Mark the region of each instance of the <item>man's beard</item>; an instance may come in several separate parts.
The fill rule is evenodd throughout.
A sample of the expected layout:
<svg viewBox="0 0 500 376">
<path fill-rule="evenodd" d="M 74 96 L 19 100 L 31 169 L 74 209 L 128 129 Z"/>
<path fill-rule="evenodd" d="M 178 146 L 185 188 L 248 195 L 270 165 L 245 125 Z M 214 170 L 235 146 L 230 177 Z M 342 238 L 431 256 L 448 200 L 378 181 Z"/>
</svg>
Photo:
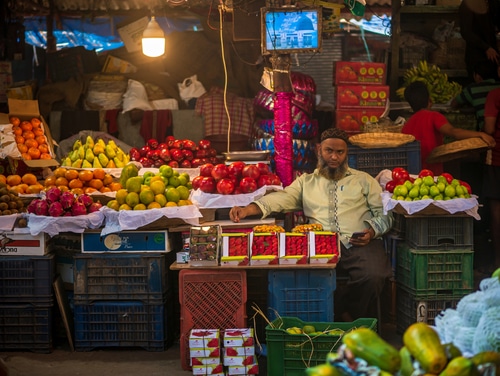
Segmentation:
<svg viewBox="0 0 500 376">
<path fill-rule="evenodd" d="M 347 158 L 342 163 L 338 168 L 330 168 L 326 162 L 319 153 L 317 166 L 320 175 L 332 180 L 339 180 L 344 176 L 348 169 Z"/>
</svg>

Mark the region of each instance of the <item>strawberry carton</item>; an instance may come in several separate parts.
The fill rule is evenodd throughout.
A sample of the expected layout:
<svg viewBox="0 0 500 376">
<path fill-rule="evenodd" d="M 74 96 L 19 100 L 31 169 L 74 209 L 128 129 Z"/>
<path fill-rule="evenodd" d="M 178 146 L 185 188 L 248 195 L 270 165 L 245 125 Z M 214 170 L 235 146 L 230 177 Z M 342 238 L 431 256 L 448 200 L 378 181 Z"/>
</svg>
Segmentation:
<svg viewBox="0 0 500 376">
<path fill-rule="evenodd" d="M 386 108 L 380 108 L 378 109 L 361 109 L 339 110 L 335 110 L 335 125 L 336 127 L 345 131 L 349 134 L 356 134 L 362 132 L 364 124 L 369 123 L 377 123 L 384 112 Z"/>
<path fill-rule="evenodd" d="M 221 266 L 243 266 L 249 264 L 249 246 L 250 242 L 248 233 L 221 233 L 222 241 L 222 247 Z"/>
<path fill-rule="evenodd" d="M 334 63 L 333 78 L 334 85 L 351 84 L 374 85 L 384 85 L 386 81 L 387 68 L 385 63 L 361 62 L 338 61 Z"/>
<path fill-rule="evenodd" d="M 220 333 L 219 329 L 194 329 L 190 331 L 189 342 L 189 348 L 215 348 L 220 346 Z"/>
<path fill-rule="evenodd" d="M 223 347 L 243 347 L 254 346 L 254 339 L 253 337 L 254 333 L 253 328 L 243 328 L 241 329 L 227 329 L 224 331 L 223 342 Z"/>
<path fill-rule="evenodd" d="M 252 265 L 271 265 L 279 263 L 279 234 L 274 232 L 270 233 L 261 233 L 252 232 L 250 235 L 251 252 L 250 263 Z"/>
<path fill-rule="evenodd" d="M 218 356 L 216 357 L 194 357 L 190 358 L 190 362 L 191 366 L 200 365 L 214 365 L 220 364 L 220 357 Z"/>
<path fill-rule="evenodd" d="M 280 233 L 279 246 L 280 244 L 279 260 L 279 264 L 308 264 L 308 237 L 306 233 L 287 232 L 285 233 Z"/>
<path fill-rule="evenodd" d="M 226 366 L 241 366 L 252 365 L 256 364 L 256 357 L 252 355 L 248 355 L 250 356 L 224 356 L 223 363 Z"/>
<path fill-rule="evenodd" d="M 225 357 L 240 356 L 244 356 L 255 355 L 255 347 L 253 346 L 229 346 L 223 348 L 223 356 Z"/>
<path fill-rule="evenodd" d="M 227 375 L 256 375 L 259 373 L 259 369 L 258 364 L 252 364 L 254 365 L 238 366 L 228 366 L 227 369 Z"/>
<path fill-rule="evenodd" d="M 340 257 L 340 239 L 337 233 L 328 231 L 315 231 L 309 233 L 310 250 L 309 261 L 310 264 L 326 263 L 337 264 Z"/>
<path fill-rule="evenodd" d="M 225 375 L 223 368 L 223 365 L 219 363 L 219 364 L 197 365 L 193 365 L 192 369 L 193 375 Z"/>
<path fill-rule="evenodd" d="M 336 87 L 336 109 L 369 108 L 385 108 L 389 97 L 389 86 L 385 85 L 340 85 Z"/>
<path fill-rule="evenodd" d="M 199 348 L 194 348 L 190 347 L 189 352 L 190 350 L 190 358 L 216 358 L 220 357 L 220 347 L 211 348 L 207 347 Z"/>
</svg>

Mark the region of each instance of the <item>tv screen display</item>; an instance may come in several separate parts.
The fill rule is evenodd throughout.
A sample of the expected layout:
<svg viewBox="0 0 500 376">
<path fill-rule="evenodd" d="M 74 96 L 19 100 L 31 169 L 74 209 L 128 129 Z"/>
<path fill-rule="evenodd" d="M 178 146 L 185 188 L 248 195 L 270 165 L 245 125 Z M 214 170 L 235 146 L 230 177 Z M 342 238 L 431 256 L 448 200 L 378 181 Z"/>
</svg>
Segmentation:
<svg viewBox="0 0 500 376">
<path fill-rule="evenodd" d="M 317 52 L 321 50 L 321 39 L 322 21 L 321 8 L 308 8 L 304 9 L 290 8 L 281 8 L 277 9 L 265 8 L 261 8 L 261 35 L 262 53 L 263 55 L 275 53 L 281 54 L 292 53 Z"/>
</svg>

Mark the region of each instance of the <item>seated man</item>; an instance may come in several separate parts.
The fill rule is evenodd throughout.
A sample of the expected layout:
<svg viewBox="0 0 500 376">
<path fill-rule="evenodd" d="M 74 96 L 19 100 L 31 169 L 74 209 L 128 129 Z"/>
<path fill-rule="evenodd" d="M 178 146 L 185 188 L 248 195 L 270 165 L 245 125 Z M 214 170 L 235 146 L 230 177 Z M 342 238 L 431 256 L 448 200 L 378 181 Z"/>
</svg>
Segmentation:
<svg viewBox="0 0 500 376">
<path fill-rule="evenodd" d="M 320 223 L 325 230 L 337 232 L 341 240 L 341 257 L 337 267 L 339 273 L 347 273 L 348 281 L 341 294 L 337 294 L 335 305 L 340 315 L 337 320 L 349 321 L 362 317 L 370 317 L 369 313 L 380 295 L 386 281 L 391 275 L 391 266 L 385 252 L 382 235 L 390 229 L 393 221 L 392 215 L 384 215 L 381 194 L 382 190 L 378 182 L 367 173 L 350 168 L 347 163 L 348 147 L 348 135 L 338 128 L 329 128 L 322 133 L 320 147 L 318 151 L 318 167 L 313 173 L 301 175 L 282 191 L 274 192 L 244 207 L 233 207 L 230 212 L 230 217 L 235 223 L 248 216 L 259 215 L 263 218 L 277 212 L 303 211 L 311 223 Z M 362 234 L 352 235 L 359 232 Z"/>
</svg>

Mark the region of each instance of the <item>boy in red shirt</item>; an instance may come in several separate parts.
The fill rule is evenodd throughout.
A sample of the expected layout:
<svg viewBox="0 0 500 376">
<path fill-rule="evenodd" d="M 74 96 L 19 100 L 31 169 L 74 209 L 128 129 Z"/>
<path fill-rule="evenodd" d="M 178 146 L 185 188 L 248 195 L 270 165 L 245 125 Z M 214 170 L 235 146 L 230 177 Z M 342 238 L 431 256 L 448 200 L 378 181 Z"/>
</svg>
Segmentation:
<svg viewBox="0 0 500 376">
<path fill-rule="evenodd" d="M 432 105 L 426 84 L 420 81 L 415 81 L 406 88 L 404 94 L 414 113 L 406 123 L 402 129 L 402 133 L 413 135 L 421 143 L 421 159 L 422 169 L 429 169 L 438 175 L 444 172 L 442 163 L 429 164 L 426 160 L 429 155 L 434 148 L 443 144 L 443 136 L 449 136 L 458 140 L 476 137 L 480 137 L 492 148 L 495 144 L 495 140 L 489 135 L 484 132 L 480 132 L 458 128 L 451 125 L 443 114 L 429 109 Z"/>
</svg>

